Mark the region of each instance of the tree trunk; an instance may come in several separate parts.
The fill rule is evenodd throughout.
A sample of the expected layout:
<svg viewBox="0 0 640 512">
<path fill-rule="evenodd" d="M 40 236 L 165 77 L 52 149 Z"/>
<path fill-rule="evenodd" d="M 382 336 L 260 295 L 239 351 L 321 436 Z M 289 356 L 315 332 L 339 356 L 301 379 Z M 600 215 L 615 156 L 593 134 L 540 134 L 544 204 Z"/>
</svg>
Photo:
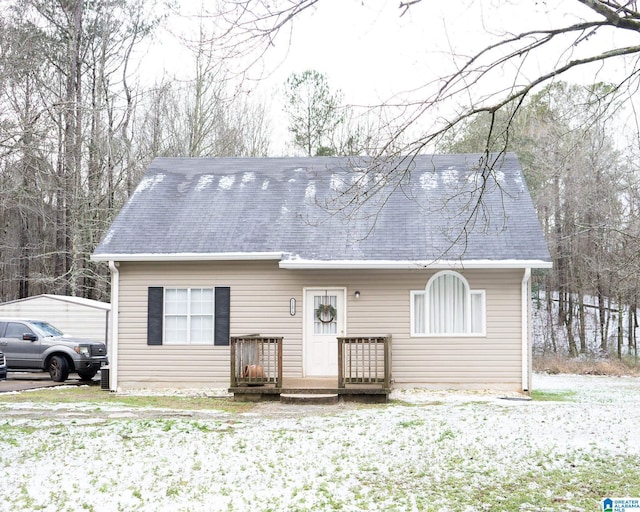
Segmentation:
<svg viewBox="0 0 640 512">
<path fill-rule="evenodd" d="M 557 354 L 556 328 L 555 330 L 555 316 L 553 312 L 553 292 L 549 292 L 547 291 L 545 295 L 546 308 L 548 321 L 548 326 L 547 330 L 550 336 L 553 354 Z"/>
<path fill-rule="evenodd" d="M 565 318 L 565 322 L 569 347 L 569 357 L 578 357 L 578 351 L 576 343 L 574 336 L 573 328 L 574 310 L 573 297 L 571 293 L 568 293 L 567 296 L 568 300 L 567 305 Z"/>
<path fill-rule="evenodd" d="M 603 356 L 608 354 L 608 337 L 609 329 L 611 318 L 611 299 L 606 299 L 605 297 L 604 301 L 605 307 L 605 323 L 603 327 L 603 335 L 602 333 L 603 339 L 601 349 L 603 345 L 606 349 L 602 352 Z"/>
<path fill-rule="evenodd" d="M 618 359 L 622 359 L 622 350 L 624 338 L 623 327 L 623 309 L 622 298 L 620 295 L 618 298 L 618 311 L 617 334 L 617 353 Z"/>
<path fill-rule="evenodd" d="M 637 308 L 636 304 L 630 304 L 628 308 L 628 331 L 627 335 L 628 339 L 628 346 L 629 354 L 633 353 L 635 358 L 637 357 L 636 344 L 636 340 L 635 331 L 637 324 Z"/>
<path fill-rule="evenodd" d="M 584 300 L 584 296 L 580 293 L 578 297 L 578 313 L 579 329 L 580 351 L 581 354 L 587 354 L 586 326 L 586 314 Z"/>
<path fill-rule="evenodd" d="M 604 354 L 606 354 L 608 349 L 607 344 L 607 335 L 605 330 L 606 318 L 607 314 L 605 302 L 605 298 L 603 293 L 600 275 L 598 273 L 597 282 L 597 287 L 598 311 L 598 315 L 600 331 L 600 351 Z"/>
<path fill-rule="evenodd" d="M 25 298 L 29 296 L 30 265 L 29 242 L 28 237 L 29 227 L 27 215 L 27 212 L 22 212 L 19 221 L 19 241 L 18 239 L 20 254 L 18 284 L 19 282 L 18 298 Z M 23 182 L 26 187 L 26 180 L 23 176 Z"/>
</svg>

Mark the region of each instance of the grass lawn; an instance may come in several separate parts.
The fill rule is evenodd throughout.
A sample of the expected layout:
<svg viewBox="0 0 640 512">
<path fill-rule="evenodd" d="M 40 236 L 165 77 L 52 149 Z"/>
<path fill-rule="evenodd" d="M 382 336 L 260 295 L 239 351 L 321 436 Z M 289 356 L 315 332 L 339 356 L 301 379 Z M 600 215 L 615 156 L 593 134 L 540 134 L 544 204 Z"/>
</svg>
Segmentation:
<svg viewBox="0 0 640 512">
<path fill-rule="evenodd" d="M 0 481 L 0 510 L 189 511 L 377 510 L 474 511 L 599 511 L 602 498 L 640 495 L 640 378 L 540 376 L 532 401 L 502 400 L 500 395 L 446 392 L 398 393 L 390 404 L 371 406 L 338 405 L 325 407 L 236 403 L 229 399 L 198 396 L 125 396 L 110 394 L 94 387 L 64 388 L 0 395 L 0 459 L 4 476 Z"/>
</svg>

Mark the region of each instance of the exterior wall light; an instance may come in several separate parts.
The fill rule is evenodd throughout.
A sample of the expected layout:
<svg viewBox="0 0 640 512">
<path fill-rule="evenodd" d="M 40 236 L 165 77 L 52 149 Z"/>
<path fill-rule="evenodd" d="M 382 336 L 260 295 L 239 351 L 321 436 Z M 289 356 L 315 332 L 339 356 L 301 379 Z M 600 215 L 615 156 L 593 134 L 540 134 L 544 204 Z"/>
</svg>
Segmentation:
<svg viewBox="0 0 640 512">
<path fill-rule="evenodd" d="M 356 299 L 359 299 L 361 294 L 360 295 L 360 291 L 355 291 L 355 293 L 354 294 Z"/>
</svg>

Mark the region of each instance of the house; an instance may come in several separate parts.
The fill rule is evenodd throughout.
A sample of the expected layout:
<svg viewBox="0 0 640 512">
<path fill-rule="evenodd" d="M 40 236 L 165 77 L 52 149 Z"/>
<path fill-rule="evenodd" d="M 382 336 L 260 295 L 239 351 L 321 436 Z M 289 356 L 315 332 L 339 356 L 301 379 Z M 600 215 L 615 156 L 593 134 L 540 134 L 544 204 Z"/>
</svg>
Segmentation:
<svg viewBox="0 0 640 512">
<path fill-rule="evenodd" d="M 32 319 L 42 320 L 50 323 L 66 334 L 98 342 L 107 343 L 109 336 L 110 304 L 86 298 L 51 294 L 42 294 L 21 299 L 0 303 L 0 317 Z"/>
<path fill-rule="evenodd" d="M 112 272 L 113 331 L 110 358 L 110 389 L 146 387 L 231 388 L 238 392 L 243 384 L 267 384 L 258 390 L 312 387 L 313 378 L 343 390 L 376 382 L 387 391 L 393 387 L 530 389 L 530 284 L 532 268 L 551 268 L 551 259 L 516 155 L 499 155 L 490 167 L 480 165 L 483 154 L 422 155 L 382 162 L 359 157 L 275 158 L 156 158 L 93 254 L 93 260 L 108 262 Z"/>
</svg>

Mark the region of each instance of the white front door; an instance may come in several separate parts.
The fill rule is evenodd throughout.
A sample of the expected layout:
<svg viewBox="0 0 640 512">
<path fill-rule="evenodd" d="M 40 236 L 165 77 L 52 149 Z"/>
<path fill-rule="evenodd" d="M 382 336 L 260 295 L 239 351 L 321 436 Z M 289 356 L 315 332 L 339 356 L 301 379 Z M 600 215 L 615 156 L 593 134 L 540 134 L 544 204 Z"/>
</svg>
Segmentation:
<svg viewBox="0 0 640 512">
<path fill-rule="evenodd" d="M 345 329 L 345 290 L 340 288 L 331 289 L 306 289 L 304 300 L 304 369 L 305 376 L 322 377 L 333 377 L 338 375 L 338 359 L 337 336 L 346 336 Z"/>
</svg>

